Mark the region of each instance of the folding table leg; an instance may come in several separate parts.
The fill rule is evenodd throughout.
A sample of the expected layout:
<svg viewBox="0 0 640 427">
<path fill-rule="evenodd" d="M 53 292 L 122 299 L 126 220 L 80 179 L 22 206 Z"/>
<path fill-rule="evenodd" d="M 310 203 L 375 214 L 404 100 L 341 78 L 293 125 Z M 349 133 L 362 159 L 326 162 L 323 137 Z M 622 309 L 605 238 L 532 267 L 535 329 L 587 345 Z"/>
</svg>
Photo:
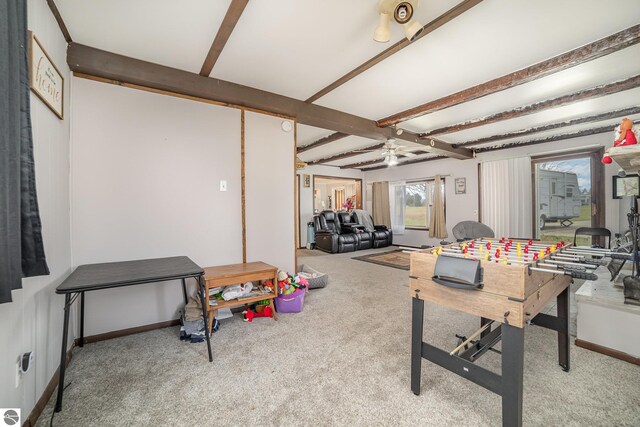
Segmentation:
<svg viewBox="0 0 640 427">
<path fill-rule="evenodd" d="M 80 331 L 79 346 L 83 348 L 84 342 L 84 314 L 85 296 L 85 292 L 83 291 L 80 295 Z"/>
<path fill-rule="evenodd" d="M 185 304 L 185 305 L 188 304 L 188 299 L 186 287 L 186 279 L 184 278 L 182 278 L 182 284 L 183 296 Z"/>
<path fill-rule="evenodd" d="M 569 319 L 570 317 L 569 312 L 570 308 L 569 307 L 569 286 L 557 296 L 557 317 L 560 322 L 560 326 L 563 331 L 558 330 L 558 344 L 559 364 L 567 373 L 570 369 Z"/>
<path fill-rule="evenodd" d="M 59 370 L 59 377 L 56 403 L 55 408 L 55 412 L 60 412 L 62 409 L 62 402 L 63 396 L 66 365 L 66 350 L 68 335 L 69 313 L 71 302 L 71 294 L 67 293 L 65 296 L 64 317 L 63 324 L 63 331 L 61 349 L 61 356 Z"/>
<path fill-rule="evenodd" d="M 419 395 L 421 387 L 421 375 L 422 353 L 424 308 L 424 301 L 414 296 L 412 306 L 412 329 L 411 374 L 411 388 L 414 394 Z"/>
<path fill-rule="evenodd" d="M 210 335 L 211 331 L 209 330 L 208 309 L 205 305 L 206 304 L 205 293 L 205 289 L 204 276 L 202 275 L 198 277 L 198 282 L 199 292 L 201 303 L 205 328 L 205 336 L 208 350 L 209 360 L 211 362 L 213 361 L 211 345 L 210 340 Z"/>
<path fill-rule="evenodd" d="M 502 410 L 503 426 L 522 426 L 523 381 L 524 355 L 524 328 L 520 328 L 506 324 L 502 324 Z"/>
</svg>

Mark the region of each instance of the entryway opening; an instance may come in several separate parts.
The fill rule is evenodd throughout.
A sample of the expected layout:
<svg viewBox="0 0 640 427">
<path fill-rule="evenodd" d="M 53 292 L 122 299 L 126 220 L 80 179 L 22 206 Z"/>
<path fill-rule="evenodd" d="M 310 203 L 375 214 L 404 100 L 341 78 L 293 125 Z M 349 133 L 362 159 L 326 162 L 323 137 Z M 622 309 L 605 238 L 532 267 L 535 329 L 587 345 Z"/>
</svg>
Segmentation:
<svg viewBox="0 0 640 427">
<path fill-rule="evenodd" d="M 362 180 L 360 179 L 325 176 L 314 175 L 313 180 L 313 195 L 314 213 L 318 213 L 324 210 L 345 211 L 349 211 L 353 209 L 362 209 Z"/>
</svg>

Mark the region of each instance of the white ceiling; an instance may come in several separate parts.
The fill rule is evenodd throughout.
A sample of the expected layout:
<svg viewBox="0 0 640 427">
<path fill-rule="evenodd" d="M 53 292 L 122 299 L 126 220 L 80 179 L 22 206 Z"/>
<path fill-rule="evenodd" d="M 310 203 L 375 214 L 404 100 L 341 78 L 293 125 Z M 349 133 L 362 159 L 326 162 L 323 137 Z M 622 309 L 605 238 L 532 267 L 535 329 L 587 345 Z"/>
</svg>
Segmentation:
<svg viewBox="0 0 640 427">
<path fill-rule="evenodd" d="M 317 104 L 375 120 L 485 82 L 592 42 L 640 23 L 640 0 L 484 0 L 478 5 L 319 99 Z M 382 45 L 371 38 L 377 22 L 377 0 L 335 0 L 313 1 L 287 0 L 250 0 L 210 76 L 304 100 L 402 38 L 401 27 L 392 23 L 392 42 Z M 232 0 L 191 0 L 179 2 L 167 0 L 55 0 L 74 42 L 164 65 L 198 73 Z M 404 122 L 399 126 L 419 133 L 523 106 L 640 74 L 640 44 L 598 59 L 501 92 Z M 437 137 L 444 142 L 457 143 L 640 105 L 640 88 Z M 351 136 L 301 153 L 300 158 L 306 162 L 379 143 L 372 140 Z M 461 0 L 424 0 L 417 12 L 418 19 L 423 25 L 453 7 Z M 608 125 L 615 126 L 619 118 L 548 131 L 516 139 L 522 141 Z M 331 134 L 332 130 L 298 125 L 298 145 L 303 146 Z M 338 166 L 380 158 L 376 151 L 329 163 Z"/>
<path fill-rule="evenodd" d="M 74 42 L 80 43 L 104 50 L 192 72 L 199 73 L 203 63 L 227 10 L 231 0 L 192 0 L 184 1 L 162 0 L 56 0 L 56 4 Z"/>
<path fill-rule="evenodd" d="M 213 71 L 212 76 L 218 78 L 305 100 L 324 87 L 401 39 L 403 35 L 399 26 L 393 28 L 391 42 L 384 44 L 375 42 L 372 38 L 377 21 L 377 0 L 327 0 L 317 1 L 285 0 L 253 1 L 249 2 L 238 24 Z M 416 13 L 416 18 L 424 24 L 457 4 L 458 0 L 440 0 L 427 2 Z"/>
<path fill-rule="evenodd" d="M 386 116 L 481 83 L 539 62 L 640 23 L 640 2 L 633 0 L 602 1 L 598 0 L 486 0 L 462 15 L 337 89 L 319 100 L 318 104 L 376 120 Z"/>
</svg>

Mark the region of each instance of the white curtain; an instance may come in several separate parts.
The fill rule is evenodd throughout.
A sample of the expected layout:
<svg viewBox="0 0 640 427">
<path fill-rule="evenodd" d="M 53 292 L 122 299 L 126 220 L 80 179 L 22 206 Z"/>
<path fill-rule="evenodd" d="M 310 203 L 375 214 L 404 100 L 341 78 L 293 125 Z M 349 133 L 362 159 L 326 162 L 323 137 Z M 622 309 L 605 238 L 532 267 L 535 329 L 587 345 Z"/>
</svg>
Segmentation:
<svg viewBox="0 0 640 427">
<path fill-rule="evenodd" d="M 400 235 L 404 234 L 405 228 L 405 224 L 404 220 L 405 214 L 405 191 L 406 181 L 397 181 L 389 183 L 389 198 L 391 222 L 391 227 L 393 234 Z"/>
<path fill-rule="evenodd" d="M 483 162 L 481 168 L 481 206 L 482 222 L 494 230 L 496 237 L 511 237 L 532 238 L 532 188 L 531 161 L 530 156 L 503 160 Z"/>
</svg>

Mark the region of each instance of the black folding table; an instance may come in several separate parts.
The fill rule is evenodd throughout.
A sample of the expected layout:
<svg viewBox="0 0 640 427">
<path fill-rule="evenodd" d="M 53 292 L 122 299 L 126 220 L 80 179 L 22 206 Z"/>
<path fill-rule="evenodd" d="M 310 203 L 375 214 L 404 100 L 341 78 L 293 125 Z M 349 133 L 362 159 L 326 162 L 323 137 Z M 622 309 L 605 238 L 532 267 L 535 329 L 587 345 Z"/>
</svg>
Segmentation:
<svg viewBox="0 0 640 427">
<path fill-rule="evenodd" d="M 70 308 L 74 301 L 80 296 L 80 330 L 79 347 L 84 345 L 84 310 L 85 292 L 106 289 L 159 282 L 181 279 L 185 303 L 188 302 L 186 287 L 186 278 L 194 278 L 197 282 L 201 301 L 205 301 L 204 292 L 204 270 L 186 256 L 174 257 L 82 265 L 76 268 L 56 289 L 56 293 L 65 295 L 63 330 L 57 399 L 55 408 L 55 412 L 60 412 L 62 408 L 66 359 L 66 349 L 68 336 L 69 314 Z M 213 361 L 209 333 L 205 331 L 209 360 Z M 208 325 L 207 308 L 202 304 L 204 324 Z"/>
</svg>

